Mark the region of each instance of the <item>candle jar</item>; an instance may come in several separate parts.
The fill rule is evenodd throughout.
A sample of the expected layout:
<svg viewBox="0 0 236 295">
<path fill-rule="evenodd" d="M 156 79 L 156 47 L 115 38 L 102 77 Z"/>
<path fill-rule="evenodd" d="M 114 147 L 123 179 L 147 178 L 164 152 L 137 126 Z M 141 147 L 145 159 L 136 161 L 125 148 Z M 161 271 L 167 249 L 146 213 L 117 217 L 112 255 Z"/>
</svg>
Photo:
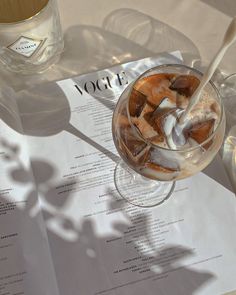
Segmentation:
<svg viewBox="0 0 236 295">
<path fill-rule="evenodd" d="M 0 0 L 0 61 L 10 70 L 24 74 L 38 73 L 43 71 L 53 64 L 57 62 L 63 50 L 64 45 L 58 10 L 56 0 Z"/>
</svg>

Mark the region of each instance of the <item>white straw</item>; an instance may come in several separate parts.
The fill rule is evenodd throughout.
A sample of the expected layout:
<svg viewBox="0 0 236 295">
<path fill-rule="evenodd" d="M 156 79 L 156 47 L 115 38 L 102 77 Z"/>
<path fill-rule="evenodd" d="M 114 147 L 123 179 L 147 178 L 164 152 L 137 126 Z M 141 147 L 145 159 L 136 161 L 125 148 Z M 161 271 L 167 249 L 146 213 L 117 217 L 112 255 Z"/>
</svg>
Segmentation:
<svg viewBox="0 0 236 295">
<path fill-rule="evenodd" d="M 185 120 L 189 113 L 200 99 L 201 93 L 203 89 L 207 84 L 213 75 L 215 71 L 222 59 L 224 55 L 227 50 L 233 43 L 236 39 L 236 17 L 234 17 L 229 26 L 224 36 L 224 38 L 221 46 L 217 53 L 214 57 L 203 76 L 200 83 L 198 87 L 193 94 L 188 105 L 188 106 L 185 111 L 180 118 L 179 123 L 182 124 Z"/>
</svg>

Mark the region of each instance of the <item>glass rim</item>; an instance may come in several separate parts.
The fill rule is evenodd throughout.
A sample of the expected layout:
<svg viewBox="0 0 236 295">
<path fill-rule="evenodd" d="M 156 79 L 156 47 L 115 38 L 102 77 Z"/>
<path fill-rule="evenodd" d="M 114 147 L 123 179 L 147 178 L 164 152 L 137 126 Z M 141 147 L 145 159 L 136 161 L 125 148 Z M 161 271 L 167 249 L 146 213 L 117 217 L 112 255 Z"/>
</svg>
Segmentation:
<svg viewBox="0 0 236 295">
<path fill-rule="evenodd" d="M 48 0 L 46 4 L 43 6 L 41 10 L 40 10 L 36 13 L 35 14 L 28 17 L 27 18 L 16 21 L 10 22 L 0 22 L 0 26 L 4 27 L 5 25 L 5 27 L 15 25 L 19 25 L 26 22 L 30 21 L 35 18 L 36 18 L 44 12 L 49 6 L 52 1 L 53 0 Z"/>
<path fill-rule="evenodd" d="M 223 106 L 221 95 L 219 91 L 211 79 L 207 84 L 208 85 L 210 84 L 212 88 L 215 92 L 219 101 L 220 111 L 221 111 L 219 121 L 214 131 L 206 140 L 201 143 L 189 148 L 178 149 L 174 149 L 163 147 L 157 144 L 152 143 L 152 142 L 143 136 L 136 126 L 132 122 L 129 110 L 129 101 L 130 97 L 129 95 L 128 100 L 126 106 L 128 119 L 131 125 L 136 132 L 139 137 L 146 143 L 152 147 L 154 148 L 158 148 L 166 151 L 179 152 L 188 152 L 201 148 L 201 149 L 205 148 L 203 146 L 210 142 L 217 132 L 221 125 L 224 117 L 224 104 Z M 139 77 L 134 80 L 128 87 L 131 86 L 131 92 L 134 88 L 134 86 L 137 82 L 140 79 L 150 72 L 158 69 L 172 67 L 180 67 L 191 70 L 201 76 L 203 76 L 202 72 L 196 69 L 183 64 L 163 64 L 151 68 L 142 73 Z"/>
</svg>

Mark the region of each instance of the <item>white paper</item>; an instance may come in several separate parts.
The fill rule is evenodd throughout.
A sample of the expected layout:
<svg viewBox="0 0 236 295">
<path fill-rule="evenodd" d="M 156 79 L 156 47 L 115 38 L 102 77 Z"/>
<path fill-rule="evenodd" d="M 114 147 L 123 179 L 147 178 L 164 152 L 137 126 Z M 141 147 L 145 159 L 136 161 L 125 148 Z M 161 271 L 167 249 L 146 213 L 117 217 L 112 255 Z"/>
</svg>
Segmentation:
<svg viewBox="0 0 236 295">
<path fill-rule="evenodd" d="M 28 148 L 28 144 L 25 137 L 7 126 L 5 123 L 1 122 L 0 129 L 0 229 L 0 295 L 17 295 L 29 294 L 40 295 L 44 294 L 53 295 L 58 295 L 57 283 L 51 257 L 46 230 L 39 207 L 38 198 L 33 175 L 31 168 Z M 15 112 L 9 121 L 17 123 L 13 126 L 18 126 L 18 131 L 22 130 L 20 121 Z M 13 111 L 16 106 L 12 105 L 9 110 Z"/>
<path fill-rule="evenodd" d="M 96 295 L 102 294 L 117 295 L 141 295 L 145 294 L 156 295 L 186 295 L 191 294 L 212 295 L 222 294 L 236 289 L 235 277 L 236 269 L 236 240 L 233 226 L 236 222 L 236 204 L 234 194 L 211 178 L 202 173 L 177 183 L 174 194 L 161 206 L 150 209 L 144 209 L 132 206 L 121 199 L 114 186 L 114 170 L 119 158 L 112 141 L 111 126 L 111 119 L 116 100 L 123 89 L 138 75 L 148 68 L 165 62 L 174 63 L 180 62 L 174 57 L 167 54 L 160 57 L 147 59 L 122 65 L 106 70 L 38 87 L 19 93 L 18 102 L 24 132 L 27 136 L 31 163 L 40 204 L 40 208 L 30 206 L 27 213 L 23 207 L 21 214 L 29 214 L 32 222 L 39 213 L 43 216 L 50 246 L 50 253 L 55 271 L 59 294 L 73 295 L 77 294 Z M 21 187 L 27 188 L 21 179 Z M 218 160 L 217 166 L 224 169 Z M 222 173 L 216 173 L 215 180 Z M 46 268 L 40 268 L 44 274 Z"/>
</svg>

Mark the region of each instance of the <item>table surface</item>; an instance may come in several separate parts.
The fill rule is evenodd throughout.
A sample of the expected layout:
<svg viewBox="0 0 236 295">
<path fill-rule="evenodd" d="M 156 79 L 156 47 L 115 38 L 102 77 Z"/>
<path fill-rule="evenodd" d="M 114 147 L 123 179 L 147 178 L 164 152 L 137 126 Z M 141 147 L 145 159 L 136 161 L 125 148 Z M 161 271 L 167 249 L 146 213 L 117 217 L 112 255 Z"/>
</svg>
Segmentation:
<svg viewBox="0 0 236 295">
<path fill-rule="evenodd" d="M 117 1 L 97 0 L 82 1 L 74 0 L 58 0 L 62 26 L 65 39 L 65 51 L 59 64 L 43 74 L 30 77 L 19 77 L 14 74 L 5 72 L 0 66 L 0 86 L 7 83 L 14 88 L 19 89 L 26 87 L 30 84 L 66 78 L 108 67 L 117 64 L 157 54 L 162 49 L 171 50 L 179 46 L 184 46 L 180 50 L 193 51 L 196 58 L 196 63 L 199 67 L 197 55 L 201 56 L 201 67 L 206 66 L 220 46 L 224 32 L 232 17 L 236 12 L 236 0 L 167 0 L 163 1 L 151 0 L 142 1 L 138 0 L 121 0 Z M 222 148 L 221 155 L 235 191 L 236 187 L 236 119 L 229 120 L 226 135 L 225 142 Z M 234 48 L 229 50 L 220 65 L 218 75 L 223 77 L 236 71 Z M 158 38 L 164 34 L 170 34 L 168 38 L 160 39 L 164 44 L 158 44 Z M 235 291 L 224 295 L 236 295 Z M 147 39 L 146 30 L 150 31 Z M 175 35 L 177 39 L 170 39 Z"/>
<path fill-rule="evenodd" d="M 96 0 L 85 1 L 67 0 L 69 1 L 58 0 L 61 17 L 62 25 L 65 32 L 71 26 L 83 25 L 94 26 L 101 28 L 105 18 L 114 11 L 124 8 L 130 8 L 144 13 L 152 17 L 169 25 L 182 33 L 192 40 L 199 50 L 202 58 L 204 62 L 208 62 L 215 53 L 220 44 L 226 27 L 230 21 L 231 17 L 218 9 L 228 7 L 228 10 L 232 11 L 232 7 L 234 7 L 236 12 L 236 4 L 234 0 L 227 1 L 207 0 L 202 1 L 198 0 L 170 0 L 162 1 L 148 0 L 144 1 L 130 0 L 111 1 L 101 0 L 99 2 L 99 8 Z M 223 60 L 223 65 L 227 67 L 227 62 Z"/>
</svg>

